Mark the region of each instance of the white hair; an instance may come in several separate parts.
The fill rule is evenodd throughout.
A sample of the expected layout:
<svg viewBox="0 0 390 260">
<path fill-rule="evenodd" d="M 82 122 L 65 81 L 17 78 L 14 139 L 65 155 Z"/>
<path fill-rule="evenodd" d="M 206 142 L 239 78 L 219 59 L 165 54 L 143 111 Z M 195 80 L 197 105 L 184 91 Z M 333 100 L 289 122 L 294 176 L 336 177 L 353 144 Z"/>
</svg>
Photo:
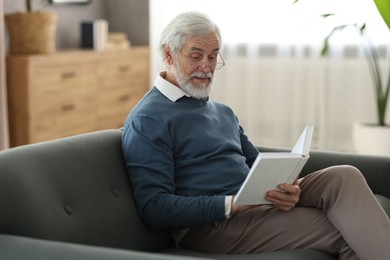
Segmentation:
<svg viewBox="0 0 390 260">
<path fill-rule="evenodd" d="M 193 12 L 186 12 L 178 15 L 172 19 L 170 23 L 166 26 L 161 35 L 159 47 L 163 60 L 165 60 L 165 52 L 166 48 L 170 48 L 173 53 L 178 53 L 184 45 L 186 43 L 187 39 L 206 35 L 212 32 L 216 33 L 219 39 L 220 44 L 221 42 L 221 36 L 219 28 L 214 22 L 205 15 L 201 13 Z"/>
</svg>

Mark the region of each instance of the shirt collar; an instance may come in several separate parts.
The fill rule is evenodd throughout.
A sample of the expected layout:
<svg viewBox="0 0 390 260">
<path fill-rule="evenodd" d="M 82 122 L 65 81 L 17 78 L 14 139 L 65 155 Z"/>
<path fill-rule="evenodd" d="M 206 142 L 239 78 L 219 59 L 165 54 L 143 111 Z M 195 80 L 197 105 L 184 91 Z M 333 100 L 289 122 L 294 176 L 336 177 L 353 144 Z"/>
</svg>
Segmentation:
<svg viewBox="0 0 390 260">
<path fill-rule="evenodd" d="M 184 96 L 190 97 L 190 95 L 185 92 L 180 88 L 169 82 L 170 81 L 165 80 L 166 73 L 165 71 L 158 74 L 155 80 L 154 86 L 165 96 L 170 100 L 173 102 L 175 102 L 179 99 Z"/>
</svg>

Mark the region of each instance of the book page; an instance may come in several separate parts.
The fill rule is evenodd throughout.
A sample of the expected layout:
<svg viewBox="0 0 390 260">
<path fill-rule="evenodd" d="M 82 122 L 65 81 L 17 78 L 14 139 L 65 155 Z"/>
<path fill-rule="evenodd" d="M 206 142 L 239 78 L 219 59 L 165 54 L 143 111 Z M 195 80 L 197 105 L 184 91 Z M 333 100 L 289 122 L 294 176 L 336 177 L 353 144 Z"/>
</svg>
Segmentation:
<svg viewBox="0 0 390 260">
<path fill-rule="evenodd" d="M 291 152 L 294 153 L 300 154 L 304 156 L 306 156 L 309 154 L 312 136 L 313 130 L 313 126 L 306 126 L 304 130 L 296 143 L 293 148 Z"/>
</svg>

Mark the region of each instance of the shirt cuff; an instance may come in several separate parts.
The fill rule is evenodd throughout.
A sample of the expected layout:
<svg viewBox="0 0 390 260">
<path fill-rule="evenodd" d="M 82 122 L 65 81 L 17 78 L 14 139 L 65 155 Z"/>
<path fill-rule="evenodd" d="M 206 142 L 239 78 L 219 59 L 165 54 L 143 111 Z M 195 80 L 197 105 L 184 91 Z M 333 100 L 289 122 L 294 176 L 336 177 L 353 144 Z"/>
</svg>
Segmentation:
<svg viewBox="0 0 390 260">
<path fill-rule="evenodd" d="M 226 196 L 225 199 L 225 216 L 227 220 L 228 218 L 229 220 L 231 211 L 232 203 L 232 195 L 228 196 Z"/>
</svg>

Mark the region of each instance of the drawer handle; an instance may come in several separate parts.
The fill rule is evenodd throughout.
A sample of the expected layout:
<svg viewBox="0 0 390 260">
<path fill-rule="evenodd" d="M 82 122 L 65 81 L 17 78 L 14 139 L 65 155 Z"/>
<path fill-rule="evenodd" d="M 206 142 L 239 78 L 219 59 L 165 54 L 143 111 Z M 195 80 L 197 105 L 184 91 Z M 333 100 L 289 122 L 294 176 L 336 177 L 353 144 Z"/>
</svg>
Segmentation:
<svg viewBox="0 0 390 260">
<path fill-rule="evenodd" d="M 119 97 L 119 101 L 122 102 L 128 101 L 131 97 L 130 95 L 123 95 Z"/>
<path fill-rule="evenodd" d="M 66 72 L 62 73 L 61 77 L 64 79 L 73 78 L 75 77 L 76 73 L 74 72 Z"/>
<path fill-rule="evenodd" d="M 120 73 L 124 73 L 129 71 L 130 69 L 130 67 L 128 66 L 120 66 L 118 70 L 119 70 Z"/>
<path fill-rule="evenodd" d="M 70 111 L 75 109 L 77 107 L 73 104 L 69 104 L 67 105 L 63 105 L 62 107 L 62 111 Z"/>
</svg>

